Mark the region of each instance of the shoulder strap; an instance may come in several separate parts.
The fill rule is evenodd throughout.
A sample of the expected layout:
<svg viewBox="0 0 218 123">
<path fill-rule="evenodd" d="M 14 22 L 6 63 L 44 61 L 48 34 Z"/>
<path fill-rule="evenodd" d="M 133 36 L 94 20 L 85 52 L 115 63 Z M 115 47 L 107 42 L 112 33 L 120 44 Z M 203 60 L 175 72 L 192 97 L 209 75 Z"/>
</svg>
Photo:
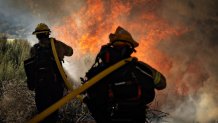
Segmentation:
<svg viewBox="0 0 218 123">
<path fill-rule="evenodd" d="M 104 45 L 102 46 L 100 51 L 97 55 L 97 58 L 96 56 L 95 62 L 97 62 L 102 55 L 103 54 L 108 51 L 109 47 L 110 49 L 111 44 L 106 44 L 108 45 Z"/>
<path fill-rule="evenodd" d="M 102 54 L 106 52 L 106 48 L 107 49 L 112 45 L 108 44 L 106 45 L 104 45 L 102 46 L 100 51 L 97 55 L 95 59 L 95 61 L 91 68 L 89 69 L 93 69 L 92 68 L 97 66 L 95 65 L 99 65 L 101 63 L 99 62 L 102 55 Z"/>
<path fill-rule="evenodd" d="M 52 38 L 50 39 L 51 41 L 52 53 L 53 53 L 55 60 L 56 63 L 59 71 L 61 75 L 63 80 L 64 80 L 65 84 L 69 90 L 73 90 L 73 87 L 70 82 L 68 82 L 67 78 L 63 69 L 62 65 L 60 63 L 57 53 L 54 41 L 56 39 Z"/>
</svg>

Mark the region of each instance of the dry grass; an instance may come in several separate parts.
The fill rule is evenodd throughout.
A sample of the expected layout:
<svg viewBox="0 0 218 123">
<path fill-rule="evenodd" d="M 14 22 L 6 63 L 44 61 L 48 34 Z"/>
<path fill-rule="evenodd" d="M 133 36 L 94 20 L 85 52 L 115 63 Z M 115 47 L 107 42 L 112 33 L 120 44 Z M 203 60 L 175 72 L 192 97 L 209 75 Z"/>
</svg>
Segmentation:
<svg viewBox="0 0 218 123">
<path fill-rule="evenodd" d="M 25 81 L 26 77 L 24 72 L 23 61 L 28 58 L 29 54 L 30 47 L 29 43 L 25 40 L 16 40 L 12 42 L 7 42 L 7 37 L 0 37 L 0 123 L 23 123 L 37 114 L 34 98 L 34 92 L 27 89 L 27 85 Z M 84 104 L 77 100 L 73 100 L 60 109 L 60 119 L 58 122 L 62 123 L 63 122 L 71 123 L 74 122 L 94 122 L 94 121 L 88 112 L 87 108 Z"/>
<path fill-rule="evenodd" d="M 1 38 L 0 36 L 0 59 L 1 57 L 0 64 L 0 81 L 9 80 L 13 79 L 24 80 L 26 76 L 25 75 L 23 67 L 23 62 L 28 56 L 30 48 L 30 44 L 25 40 L 16 40 L 12 42 L 7 42 L 7 38 Z"/>
<path fill-rule="evenodd" d="M 33 92 L 28 90 L 26 84 L 24 84 L 24 82 L 13 80 L 9 81 L 3 81 L 3 95 L 0 101 L 0 116 L 1 120 L 0 122 L 7 123 L 22 123 L 33 117 L 33 116 L 37 114 L 37 113 L 34 100 L 34 94 Z M 88 112 L 87 107 L 83 103 L 78 100 L 73 100 L 67 104 L 60 109 L 60 118 L 59 123 L 71 123 L 75 122 L 77 123 L 82 122 L 86 122 L 93 123 L 94 121 L 90 114 Z"/>
<path fill-rule="evenodd" d="M 8 43 L 6 37 L 0 37 L 0 123 L 23 123 L 37 114 L 34 99 L 34 92 L 28 90 L 26 82 L 25 83 L 26 77 L 24 72 L 23 61 L 28 58 L 30 47 L 29 43 L 25 40 L 16 40 L 12 42 Z M 80 123 L 95 123 L 94 119 L 91 116 L 85 104 L 84 104 L 78 100 L 73 100 L 67 104 L 60 109 L 59 123 L 73 123 L 71 122 Z M 148 116 L 150 117 L 147 119 L 149 122 L 157 120 L 161 122 L 161 118 L 166 116 L 164 115 L 166 114 L 149 109 Z"/>
<path fill-rule="evenodd" d="M 26 121 L 26 119 L 27 119 L 36 113 L 35 105 L 34 100 L 34 93 L 28 90 L 26 86 L 23 83 L 23 82 L 16 80 L 12 80 L 8 81 L 3 81 L 3 95 L 0 101 L 1 114 L 0 115 L 2 118 L 2 122 L 9 123 L 22 123 Z"/>
</svg>

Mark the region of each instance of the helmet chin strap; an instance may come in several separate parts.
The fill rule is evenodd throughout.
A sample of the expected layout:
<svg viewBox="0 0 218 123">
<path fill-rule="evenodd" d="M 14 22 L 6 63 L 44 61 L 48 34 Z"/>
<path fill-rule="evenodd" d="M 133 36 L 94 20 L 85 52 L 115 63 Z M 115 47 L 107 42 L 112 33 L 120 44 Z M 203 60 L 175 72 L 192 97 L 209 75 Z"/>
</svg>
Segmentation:
<svg viewBox="0 0 218 123">
<path fill-rule="evenodd" d="M 49 36 L 37 36 L 37 40 L 38 39 L 40 44 L 49 44 L 50 40 L 49 41 Z"/>
<path fill-rule="evenodd" d="M 48 32 L 46 33 L 40 33 L 35 36 L 40 40 L 48 39 L 49 37 L 49 33 Z"/>
</svg>

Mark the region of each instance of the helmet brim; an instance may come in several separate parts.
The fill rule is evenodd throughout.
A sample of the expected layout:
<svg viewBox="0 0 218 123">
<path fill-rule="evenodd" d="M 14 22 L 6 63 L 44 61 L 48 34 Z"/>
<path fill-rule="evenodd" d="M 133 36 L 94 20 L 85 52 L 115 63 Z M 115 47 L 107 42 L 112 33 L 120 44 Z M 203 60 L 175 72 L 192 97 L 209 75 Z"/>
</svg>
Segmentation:
<svg viewBox="0 0 218 123">
<path fill-rule="evenodd" d="M 133 48 L 138 47 L 139 43 L 136 42 L 132 37 L 123 35 L 115 34 L 110 34 L 109 37 L 111 43 L 112 43 L 116 41 L 124 41 L 129 43 L 133 45 L 131 46 L 135 47 Z"/>
<path fill-rule="evenodd" d="M 49 30 L 45 31 L 35 31 L 31 34 L 35 35 L 43 33 L 50 33 L 52 31 L 47 31 Z"/>
</svg>

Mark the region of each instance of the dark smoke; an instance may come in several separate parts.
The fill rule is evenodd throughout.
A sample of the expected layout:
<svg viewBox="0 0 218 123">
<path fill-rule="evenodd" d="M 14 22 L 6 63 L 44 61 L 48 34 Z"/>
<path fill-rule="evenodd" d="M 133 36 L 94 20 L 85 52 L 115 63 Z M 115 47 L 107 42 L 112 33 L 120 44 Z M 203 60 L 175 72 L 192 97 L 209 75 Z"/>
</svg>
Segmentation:
<svg viewBox="0 0 218 123">
<path fill-rule="evenodd" d="M 217 76 L 218 72 L 218 65 L 217 61 L 218 57 L 217 53 L 218 51 L 218 10 L 217 8 L 218 4 L 218 0 L 205 1 L 207 0 L 182 0 L 163 0 L 159 14 L 170 23 L 174 26 L 177 25 L 181 25 L 188 28 L 188 30 L 184 35 L 172 37 L 165 41 L 160 42 L 159 47 L 163 52 L 167 54 L 173 63 L 172 67 L 169 74 L 167 76 L 169 84 L 168 85 L 168 98 L 163 107 L 164 110 L 171 112 L 173 117 L 172 122 L 182 123 L 187 122 L 214 122 L 218 120 L 218 100 L 217 96 L 218 92 L 217 90 L 218 84 L 217 82 L 218 78 Z M 177 94 L 185 96 L 178 96 Z"/>
<path fill-rule="evenodd" d="M 82 6 L 84 6 L 84 1 L 82 0 L 72 0 L 74 1 L 68 0 L 55 1 L 53 0 L 0 0 L 0 32 L 12 35 L 15 37 L 24 38 L 31 38 L 29 37 L 37 24 L 41 22 L 47 23 L 51 27 L 55 25 L 56 24 L 60 23 L 61 19 L 66 16 L 69 16 L 69 14 L 75 11 L 75 12 Z"/>
<path fill-rule="evenodd" d="M 22 3 L 16 3 L 16 0 L 14 4 L 12 0 L 7 1 L 1 0 L 0 3 L 0 29 L 1 33 L 4 33 L 19 37 L 23 37 L 27 36 L 28 30 L 30 29 L 31 21 L 32 19 L 33 21 L 35 20 L 28 9 L 24 9 L 27 7 L 23 7 Z"/>
</svg>

